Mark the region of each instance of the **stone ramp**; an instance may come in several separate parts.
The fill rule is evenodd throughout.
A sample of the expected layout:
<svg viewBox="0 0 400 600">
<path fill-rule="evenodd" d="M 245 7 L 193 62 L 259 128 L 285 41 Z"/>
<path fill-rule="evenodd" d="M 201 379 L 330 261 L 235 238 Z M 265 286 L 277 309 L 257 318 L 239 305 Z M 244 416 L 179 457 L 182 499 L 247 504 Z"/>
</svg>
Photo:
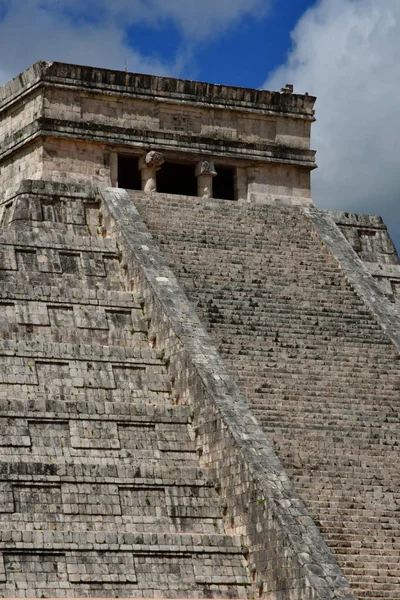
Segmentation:
<svg viewBox="0 0 400 600">
<path fill-rule="evenodd" d="M 132 193 L 132 198 L 190 298 L 195 304 L 250 405 L 268 433 L 287 471 L 359 598 L 400 599 L 400 532 L 398 524 L 400 489 L 396 456 L 400 440 L 398 415 L 400 371 L 398 352 L 343 274 L 308 219 L 300 209 L 275 206 L 261 207 L 183 197 Z"/>
<path fill-rule="evenodd" d="M 114 240 L 102 238 L 99 204 L 92 192 L 65 186 L 46 186 L 39 183 L 6 202 L 0 233 L 0 569 L 0 593 L 5 597 L 87 597 L 246 598 L 251 581 L 247 565 L 247 551 L 238 535 L 228 533 L 223 520 L 224 508 L 213 469 L 200 465 L 192 423 L 192 408 L 182 399 L 178 400 L 166 361 L 148 336 L 149 323 L 143 300 L 135 295 L 134 282 L 128 282 L 120 252 Z"/>
</svg>

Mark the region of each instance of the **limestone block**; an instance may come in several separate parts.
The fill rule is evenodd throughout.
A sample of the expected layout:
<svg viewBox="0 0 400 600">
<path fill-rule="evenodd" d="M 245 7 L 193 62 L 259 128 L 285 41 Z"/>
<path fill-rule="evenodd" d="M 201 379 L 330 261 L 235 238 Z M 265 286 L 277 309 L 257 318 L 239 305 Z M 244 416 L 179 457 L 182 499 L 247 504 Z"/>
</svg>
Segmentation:
<svg viewBox="0 0 400 600">
<path fill-rule="evenodd" d="M 256 117 L 252 115 L 238 115 L 237 122 L 237 128 L 238 130 L 237 134 L 238 138 L 247 142 L 254 142 L 261 141 L 275 142 L 276 136 L 276 119 L 271 118 L 271 119 Z"/>
<path fill-rule="evenodd" d="M 68 421 L 49 421 L 31 420 L 29 423 L 29 429 L 33 451 L 41 455 L 58 456 L 64 456 L 65 450 L 70 448 L 70 434 Z"/>
<path fill-rule="evenodd" d="M 156 590 L 165 590 L 169 589 L 174 590 L 176 595 L 178 590 L 181 587 L 184 580 L 186 589 L 195 590 L 195 582 L 193 566 L 193 559 L 190 557 L 182 556 L 171 558 L 167 556 L 154 556 L 150 562 L 149 557 L 139 555 L 135 557 L 135 564 L 138 584 L 141 588 L 146 586 L 146 582 L 151 581 L 151 587 Z"/>
<path fill-rule="evenodd" d="M 3 204 L 0 208 L 0 230 L 6 228 L 12 220 L 14 211 L 15 202 L 9 202 L 7 203 L 3 203 Z"/>
<path fill-rule="evenodd" d="M 38 385 L 38 378 L 34 359 L 13 357 L 2 357 L 2 367 L 0 371 L 0 383 L 5 384 Z"/>
<path fill-rule="evenodd" d="M 26 419 L 12 418 L 4 418 L 0 418 L 0 446 L 20 446 L 29 447 L 31 443 L 27 420 Z"/>
<path fill-rule="evenodd" d="M 158 449 L 158 434 L 154 425 L 142 424 L 119 425 L 118 428 L 120 442 L 123 449 L 137 451 L 138 455 L 143 458 L 160 456 Z"/>
<path fill-rule="evenodd" d="M 86 276 L 106 277 L 105 265 L 104 264 L 103 257 L 101 254 L 93 252 L 82 252 L 82 260 L 83 270 Z"/>
<path fill-rule="evenodd" d="M 62 512 L 62 506 L 61 489 L 59 485 L 49 484 L 45 485 L 41 484 L 35 484 L 33 485 L 14 485 L 13 488 L 15 507 L 15 512 L 20 513 L 36 514 L 40 516 L 50 515 L 54 518 Z"/>
<path fill-rule="evenodd" d="M 120 449 L 120 441 L 118 435 L 118 430 L 116 422 L 90 421 L 83 420 L 81 421 L 70 421 L 71 443 L 72 448 L 88 448 L 93 449 L 97 448 L 108 449 Z"/>
<path fill-rule="evenodd" d="M 18 271 L 25 273 L 29 275 L 39 270 L 39 268 L 36 250 L 32 249 L 17 249 L 15 253 Z M 45 257 L 42 259 L 47 262 Z"/>
<path fill-rule="evenodd" d="M 50 326 L 50 321 L 49 316 L 46 304 L 39 302 L 20 302 L 15 305 L 16 317 L 17 323 L 25 325 L 29 325 Z"/>
<path fill-rule="evenodd" d="M 13 488 L 10 482 L 1 481 L 0 484 L 0 513 L 13 513 L 15 508 L 14 507 L 14 499 Z M 0 567 L 0 582 L 1 580 L 1 576 L 2 572 Z"/>
<path fill-rule="evenodd" d="M 37 253 L 37 257 L 38 267 L 39 271 L 45 273 L 61 273 L 62 271 L 60 259 L 58 251 L 50 248 L 41 248 Z"/>
<path fill-rule="evenodd" d="M 0 302 L 0 324 L 3 324 L 3 326 L 12 326 L 17 323 L 16 308 L 15 303 L 10 303 Z"/>
<path fill-rule="evenodd" d="M 0 270 L 17 270 L 17 259 L 15 253 L 14 248 L 10 246 L 0 244 Z"/>
<path fill-rule="evenodd" d="M 194 443 L 190 436 L 189 428 L 185 425 L 167 424 L 156 424 L 156 431 L 158 439 L 158 447 L 161 451 L 166 452 L 176 451 L 181 452 L 194 452 L 196 448 Z"/>
<path fill-rule="evenodd" d="M 59 256 L 62 272 L 67 274 L 76 275 L 78 279 L 82 271 L 82 259 L 80 253 L 71 251 L 72 252 L 59 252 Z"/>
<path fill-rule="evenodd" d="M 159 518 L 167 516 L 166 497 L 165 488 L 149 487 L 125 487 L 119 486 L 119 492 L 122 514 L 128 516 L 157 517 Z"/>
<path fill-rule="evenodd" d="M 31 591 L 30 595 L 36 596 L 36 589 L 49 590 L 54 590 L 54 592 L 61 587 L 63 583 L 68 583 L 68 578 L 64 553 L 38 552 L 30 551 L 29 553 L 7 552 L 4 557 L 4 564 L 6 576 L 6 580 L 10 590 L 19 588 L 26 589 L 28 594 Z"/>
<path fill-rule="evenodd" d="M 48 308 L 48 313 L 50 322 L 53 327 L 62 328 L 75 328 L 74 308 L 71 306 L 65 306 L 49 305 Z"/>
<path fill-rule="evenodd" d="M 0 582 L 6 582 L 7 580 L 7 576 L 5 566 L 3 553 L 0 553 Z"/>
<path fill-rule="evenodd" d="M 212 585 L 229 585 L 233 584 L 246 585 L 250 584 L 249 576 L 246 571 L 246 565 L 242 557 L 221 556 L 217 559 L 205 556 L 203 557 L 197 557 L 194 566 L 195 579 L 196 583 Z M 216 574 L 215 567 L 217 563 L 219 570 Z"/>
<path fill-rule="evenodd" d="M 143 390 L 145 387 L 145 380 L 146 372 L 144 368 L 140 366 L 120 365 L 122 366 L 112 366 L 113 374 L 117 388 L 120 388 L 134 391 L 139 390 Z"/>
<path fill-rule="evenodd" d="M 141 332 L 146 333 L 148 328 L 147 324 L 140 309 L 126 310 L 116 310 L 106 309 L 105 312 L 109 327 L 111 330 L 122 329 L 132 333 Z"/>
<path fill-rule="evenodd" d="M 71 387 L 79 384 L 83 385 L 83 378 L 81 374 L 81 370 L 73 369 L 68 361 L 35 360 L 35 363 L 39 385 L 44 388 L 53 388 L 54 390 L 66 387 Z"/>
<path fill-rule="evenodd" d="M 67 557 L 67 567 L 69 582 L 74 583 L 136 583 L 137 579 L 135 569 L 135 562 L 132 553 L 124 552 L 93 552 L 71 552 Z"/>
<path fill-rule="evenodd" d="M 307 149 L 310 147 L 310 138 L 312 121 L 306 120 L 299 120 L 294 118 L 278 117 L 275 122 L 276 124 L 276 142 L 285 146 L 290 146 L 294 148 Z"/>
<path fill-rule="evenodd" d="M 80 305 L 80 306 L 73 306 L 74 320 L 76 327 L 86 329 L 99 329 L 108 330 L 109 326 L 104 307 L 98 307 Z"/>
<path fill-rule="evenodd" d="M 148 390 L 156 392 L 171 392 L 171 384 L 166 368 L 161 365 L 159 366 L 151 366 L 147 367 L 145 377 L 145 385 Z"/>
<path fill-rule="evenodd" d="M 218 498 L 214 489 L 197 486 L 175 486 L 166 488 L 166 493 L 165 500 L 169 515 L 173 518 L 216 519 L 221 518 L 221 507 Z"/>
<path fill-rule="evenodd" d="M 61 486 L 62 502 L 63 514 L 86 515 L 121 515 L 121 510 L 119 492 L 117 485 L 105 484 L 71 483 L 66 483 Z"/>
</svg>

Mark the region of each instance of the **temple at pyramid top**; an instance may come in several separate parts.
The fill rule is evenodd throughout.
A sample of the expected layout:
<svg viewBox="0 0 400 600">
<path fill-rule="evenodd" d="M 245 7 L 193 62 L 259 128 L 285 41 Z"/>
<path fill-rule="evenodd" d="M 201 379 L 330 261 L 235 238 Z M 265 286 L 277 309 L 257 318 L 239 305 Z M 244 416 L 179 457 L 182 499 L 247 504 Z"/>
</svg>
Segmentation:
<svg viewBox="0 0 400 600">
<path fill-rule="evenodd" d="M 96 185 L 261 203 L 310 204 L 310 171 L 315 168 L 315 152 L 310 149 L 310 131 L 314 116 L 314 96 L 294 94 L 290 84 L 278 92 L 242 88 L 51 62 L 38 62 L 0 89 L 0 157 L 1 191 L 15 189 L 23 179 L 42 179 L 68 183 L 81 183 L 90 181 Z"/>
</svg>

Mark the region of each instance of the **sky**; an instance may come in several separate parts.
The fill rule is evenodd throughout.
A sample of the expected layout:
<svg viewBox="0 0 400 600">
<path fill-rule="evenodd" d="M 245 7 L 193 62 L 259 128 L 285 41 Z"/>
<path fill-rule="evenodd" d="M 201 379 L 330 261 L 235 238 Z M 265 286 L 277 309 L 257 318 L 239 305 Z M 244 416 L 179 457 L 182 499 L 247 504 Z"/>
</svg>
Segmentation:
<svg viewBox="0 0 400 600">
<path fill-rule="evenodd" d="M 312 148 L 317 150 L 318 169 L 312 173 L 312 195 L 314 203 L 320 208 L 379 214 L 383 217 L 399 251 L 400 242 L 400 0 L 0 0 L 0 86 L 38 60 L 61 61 L 107 68 L 133 71 L 249 87 L 277 90 L 289 83 L 294 85 L 296 92 L 317 95 L 316 122 L 313 126 Z"/>
</svg>

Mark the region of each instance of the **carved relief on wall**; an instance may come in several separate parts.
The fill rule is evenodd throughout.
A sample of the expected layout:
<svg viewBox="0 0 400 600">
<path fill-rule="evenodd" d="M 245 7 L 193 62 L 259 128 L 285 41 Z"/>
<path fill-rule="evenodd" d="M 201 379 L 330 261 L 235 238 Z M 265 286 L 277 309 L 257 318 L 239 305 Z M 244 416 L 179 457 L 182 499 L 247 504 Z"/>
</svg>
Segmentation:
<svg viewBox="0 0 400 600">
<path fill-rule="evenodd" d="M 181 107 L 174 108 L 170 107 L 161 107 L 159 112 L 160 128 L 179 132 L 180 131 L 190 133 L 199 133 L 201 129 L 201 111 L 194 109 L 193 110 L 187 109 L 183 111 Z"/>
</svg>

